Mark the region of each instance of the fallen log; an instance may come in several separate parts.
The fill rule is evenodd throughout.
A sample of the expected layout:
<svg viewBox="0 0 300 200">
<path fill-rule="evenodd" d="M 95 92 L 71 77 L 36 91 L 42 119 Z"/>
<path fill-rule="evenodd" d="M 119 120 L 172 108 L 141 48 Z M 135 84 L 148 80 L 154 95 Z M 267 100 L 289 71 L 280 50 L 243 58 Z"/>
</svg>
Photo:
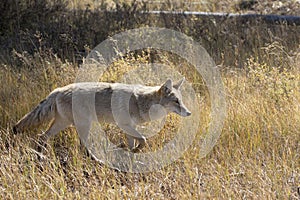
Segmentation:
<svg viewBox="0 0 300 200">
<path fill-rule="evenodd" d="M 231 19 L 233 18 L 244 21 L 256 20 L 258 19 L 270 24 L 281 24 L 294 25 L 299 26 L 300 24 L 300 16 L 286 15 L 265 14 L 246 14 L 226 13 L 222 13 L 206 12 L 202 12 L 182 11 L 183 12 L 177 11 L 146 11 L 141 13 L 147 14 L 162 15 L 160 14 L 167 15 L 181 15 L 203 17 L 210 17 L 223 20 L 227 18 Z"/>
</svg>

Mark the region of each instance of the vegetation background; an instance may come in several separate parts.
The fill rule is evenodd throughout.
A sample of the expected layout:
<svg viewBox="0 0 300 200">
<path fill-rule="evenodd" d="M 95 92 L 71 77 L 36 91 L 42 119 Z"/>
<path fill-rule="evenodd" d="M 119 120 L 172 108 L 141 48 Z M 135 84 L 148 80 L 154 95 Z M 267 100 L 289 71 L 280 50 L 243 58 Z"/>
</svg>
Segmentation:
<svg viewBox="0 0 300 200">
<path fill-rule="evenodd" d="M 218 12 L 300 15 L 300 2 L 295 0 L 289 1 L 258 1 L 254 0 L 224 1 L 209 0 L 205 1 L 173 1 L 61 0 L 13 0 L 0 2 L 0 84 L 0 197 L 6 199 L 143 199 L 300 199 L 300 104 L 299 81 L 300 54 L 299 45 L 300 27 L 283 22 L 277 23 L 269 23 L 260 18 L 243 19 L 237 18 L 189 15 L 147 14 L 139 12 L 154 10 Z M 11 126 L 55 88 L 73 82 L 82 60 L 92 48 L 108 37 L 125 30 L 146 26 L 153 26 L 169 28 L 182 32 L 192 37 L 203 45 L 219 67 L 226 90 L 228 113 L 221 137 L 211 153 L 206 158 L 198 158 L 199 148 L 195 143 L 185 152 L 184 156 L 172 164 L 156 172 L 141 174 L 135 174 L 118 172 L 98 163 L 86 154 L 73 127 L 64 131 L 50 141 L 46 157 L 42 162 L 37 159 L 35 151 L 37 137 L 46 126 L 18 135 L 12 135 Z M 199 93 L 202 98 L 199 137 L 204 134 L 209 123 L 210 103 L 209 96 L 205 85 L 199 76 L 189 70 L 189 64 L 165 52 L 147 50 L 127 55 L 115 62 L 104 81 L 118 81 L 124 70 L 135 64 L 159 61 L 175 68 L 180 65 L 182 73 Z M 173 137 L 162 131 L 157 137 L 149 139 L 148 147 L 144 151 L 159 148 Z M 120 130 L 107 126 L 107 134 L 117 133 L 122 137 Z M 164 129 L 176 127 L 170 119 Z"/>
</svg>

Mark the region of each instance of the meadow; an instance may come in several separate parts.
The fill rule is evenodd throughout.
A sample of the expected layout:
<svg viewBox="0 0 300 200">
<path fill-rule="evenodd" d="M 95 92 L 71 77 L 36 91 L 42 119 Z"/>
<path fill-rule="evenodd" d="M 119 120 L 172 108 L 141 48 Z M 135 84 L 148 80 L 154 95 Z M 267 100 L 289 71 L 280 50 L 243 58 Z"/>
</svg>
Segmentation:
<svg viewBox="0 0 300 200">
<path fill-rule="evenodd" d="M 100 14 L 93 10 L 72 12 L 69 17 L 67 12 L 76 5 L 81 8 L 86 6 L 76 1 L 67 2 L 58 0 L 48 4 L 42 14 L 26 13 L 25 8 L 34 8 L 34 1 L 23 1 L 18 6 L 18 19 L 7 17 L 7 24 L 1 28 L 0 99 L 0 199 L 300 199 L 300 193 L 300 74 L 299 27 L 284 24 L 270 25 L 257 22 L 239 26 L 234 22 L 229 20 L 220 25 L 212 20 L 206 23 L 199 19 L 174 18 L 162 24 L 162 19 L 137 17 L 135 21 L 125 21 L 124 16 L 133 19 L 134 15 L 133 7 L 137 4 L 121 4 L 122 15 L 113 18 L 108 12 L 104 13 L 106 17 L 96 22 Z M 35 106 L 55 88 L 74 82 L 83 58 L 96 44 L 106 37 L 130 28 L 139 27 L 139 24 L 165 26 L 181 31 L 194 38 L 204 46 L 216 62 L 220 71 L 225 90 L 227 114 L 221 135 L 212 151 L 204 158 L 199 157 L 200 146 L 197 142 L 206 131 L 210 120 L 210 97 L 205 84 L 195 70 L 190 70 L 190 64 L 165 52 L 147 50 L 126 55 L 112 64 L 111 68 L 101 80 L 112 82 L 119 81 L 123 73 L 131 67 L 142 63 L 146 64 L 154 60 L 177 69 L 181 65 L 180 72 L 200 95 L 200 125 L 195 141 L 178 160 L 157 171 L 144 173 L 129 173 L 116 171 L 92 159 L 86 152 L 74 128 L 69 128 L 50 140 L 43 161 L 39 160 L 36 153 L 37 139 L 48 124 L 14 136 L 11 130 L 12 125 Z M 167 135 L 163 129 L 158 136 L 149 139 L 145 152 L 161 148 L 163 144 L 172 139 L 173 135 Z M 216 2 L 208 1 L 207 7 L 198 7 L 199 11 L 218 11 L 223 8 Z M 105 128 L 111 137 L 115 133 L 122 138 L 121 131 L 109 126 Z M 173 120 L 179 120 L 171 115 L 164 129 L 176 128 Z M 99 22 L 102 27 L 87 28 Z M 66 10 L 54 5 L 66 5 Z M 235 11 L 236 7 L 232 6 L 227 11 Z M 49 19 L 41 23 L 36 17 L 42 20 Z M 11 7 L 11 17 L 15 10 Z M 107 30 L 102 30 L 106 22 Z M 199 24 L 204 25 L 197 30 Z M 64 14 L 65 18 L 58 20 Z M 34 15 L 31 19 L 25 18 Z M 273 8 L 274 13 L 279 12 Z"/>
</svg>

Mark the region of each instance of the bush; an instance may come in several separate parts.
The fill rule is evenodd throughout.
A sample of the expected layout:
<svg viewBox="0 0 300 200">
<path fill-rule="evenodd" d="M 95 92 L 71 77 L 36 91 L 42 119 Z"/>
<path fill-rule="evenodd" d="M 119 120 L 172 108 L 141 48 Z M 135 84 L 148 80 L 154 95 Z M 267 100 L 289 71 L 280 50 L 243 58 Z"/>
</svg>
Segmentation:
<svg viewBox="0 0 300 200">
<path fill-rule="evenodd" d="M 158 15 L 145 13 L 151 5 L 138 1 L 134 1 L 127 3 L 118 3 L 114 6 L 109 5 L 103 1 L 92 8 L 88 5 L 84 8 L 70 9 L 65 0 L 57 0 L 53 1 L 47 0 L 43 1 L 39 0 L 16 0 L 14 1 L 4 1 L 0 2 L 0 14 L 1 20 L 0 25 L 0 54 L 4 63 L 10 62 L 11 53 L 14 49 L 18 52 L 26 51 L 30 54 L 34 54 L 36 49 L 43 48 L 51 49 L 57 56 L 63 60 L 67 59 L 73 63 L 81 63 L 83 57 L 85 57 L 91 49 L 110 36 L 125 30 L 146 26 L 152 26 L 163 27 L 173 29 L 189 35 L 203 46 L 218 64 L 229 66 L 244 67 L 245 61 L 252 54 L 263 62 L 265 58 L 260 56 L 264 54 L 264 49 L 257 48 L 269 43 L 273 43 L 273 41 L 278 41 L 280 45 L 287 47 L 292 50 L 298 48 L 300 29 L 298 26 L 290 26 L 283 24 L 269 24 L 259 19 L 250 19 L 246 21 L 236 18 L 204 16 L 201 17 L 192 15 L 178 14 L 162 14 Z M 172 5 L 167 3 L 160 8 L 167 9 L 171 9 Z M 43 38 L 42 42 L 38 39 Z"/>
</svg>

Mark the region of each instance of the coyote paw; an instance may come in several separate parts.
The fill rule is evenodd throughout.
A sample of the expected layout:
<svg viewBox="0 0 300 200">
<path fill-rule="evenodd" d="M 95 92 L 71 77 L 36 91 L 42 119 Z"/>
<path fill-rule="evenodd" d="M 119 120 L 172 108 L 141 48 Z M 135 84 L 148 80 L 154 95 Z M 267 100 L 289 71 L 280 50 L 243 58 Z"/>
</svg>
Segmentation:
<svg viewBox="0 0 300 200">
<path fill-rule="evenodd" d="M 143 148 L 145 146 L 146 142 L 146 138 L 142 136 L 142 137 L 138 139 L 138 143 L 139 143 L 137 147 L 138 148 Z"/>
<path fill-rule="evenodd" d="M 118 148 L 125 148 L 126 146 L 125 142 L 121 141 L 120 143 L 115 146 Z"/>
<path fill-rule="evenodd" d="M 137 139 L 138 143 L 137 146 L 134 147 L 130 150 L 134 153 L 139 152 L 141 149 L 145 147 L 146 143 L 146 138 L 144 137 Z"/>
<path fill-rule="evenodd" d="M 12 129 L 12 131 L 14 135 L 18 134 L 18 131 L 16 126 L 13 126 Z"/>
</svg>

